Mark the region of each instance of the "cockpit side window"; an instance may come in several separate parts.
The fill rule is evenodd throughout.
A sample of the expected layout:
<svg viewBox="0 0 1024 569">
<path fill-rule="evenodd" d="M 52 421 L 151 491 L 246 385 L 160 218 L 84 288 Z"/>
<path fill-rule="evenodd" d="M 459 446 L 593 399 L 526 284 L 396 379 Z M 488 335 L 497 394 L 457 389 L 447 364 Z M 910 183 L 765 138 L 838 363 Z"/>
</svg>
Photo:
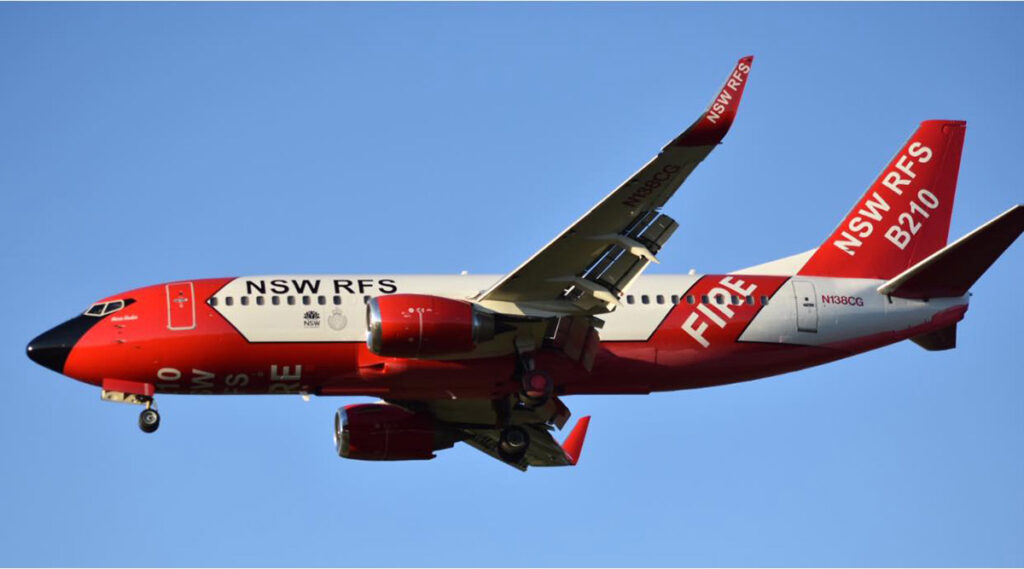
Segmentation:
<svg viewBox="0 0 1024 569">
<path fill-rule="evenodd" d="M 96 303 L 89 308 L 84 314 L 92 316 L 100 316 L 103 314 L 103 310 L 105 306 L 105 303 Z"/>
<path fill-rule="evenodd" d="M 124 301 L 120 300 L 110 302 L 106 303 L 103 313 L 104 315 L 109 314 L 115 312 L 124 308 Z"/>
</svg>

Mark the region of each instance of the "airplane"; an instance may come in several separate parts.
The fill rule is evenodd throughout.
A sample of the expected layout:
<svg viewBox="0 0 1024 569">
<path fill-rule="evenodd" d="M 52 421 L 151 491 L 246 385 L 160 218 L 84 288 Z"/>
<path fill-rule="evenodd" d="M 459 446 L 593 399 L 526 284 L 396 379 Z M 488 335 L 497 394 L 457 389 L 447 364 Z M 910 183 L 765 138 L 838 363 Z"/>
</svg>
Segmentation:
<svg viewBox="0 0 1024 569">
<path fill-rule="evenodd" d="M 957 325 L 968 309 L 971 286 L 1024 230 L 1024 207 L 1018 204 L 954 242 L 946 244 L 967 123 L 956 120 L 924 120 L 819 248 L 727 274 L 642 275 L 679 226 L 661 210 L 697 165 L 720 144 L 734 122 L 754 57 L 740 58 L 705 112 L 632 176 L 530 258 L 505 275 L 271 275 L 174 281 L 102 297 L 80 314 L 34 338 L 27 346 L 28 357 L 55 372 L 101 388 L 102 400 L 142 405 L 138 425 L 146 434 L 159 428 L 156 394 L 285 394 L 377 397 L 379 402 L 344 405 L 334 416 L 335 451 L 343 458 L 367 460 L 426 460 L 461 441 L 513 467 L 570 466 L 579 462 L 590 417 L 582 417 L 561 444 L 553 437 L 571 418 L 564 397 L 577 394 L 637 394 L 708 387 L 752 380 L 816 366 L 909 339 L 929 351 L 955 348 Z"/>
</svg>

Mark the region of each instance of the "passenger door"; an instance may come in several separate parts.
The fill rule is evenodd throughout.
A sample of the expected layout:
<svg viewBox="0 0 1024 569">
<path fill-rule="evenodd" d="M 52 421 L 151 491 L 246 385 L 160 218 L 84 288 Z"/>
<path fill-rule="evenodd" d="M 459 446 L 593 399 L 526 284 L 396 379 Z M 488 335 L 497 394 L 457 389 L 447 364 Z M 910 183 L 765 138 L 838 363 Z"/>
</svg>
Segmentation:
<svg viewBox="0 0 1024 569">
<path fill-rule="evenodd" d="M 797 315 L 797 331 L 817 333 L 818 316 L 816 302 L 816 292 L 813 283 L 809 281 L 795 280 L 793 282 Z"/>
</svg>

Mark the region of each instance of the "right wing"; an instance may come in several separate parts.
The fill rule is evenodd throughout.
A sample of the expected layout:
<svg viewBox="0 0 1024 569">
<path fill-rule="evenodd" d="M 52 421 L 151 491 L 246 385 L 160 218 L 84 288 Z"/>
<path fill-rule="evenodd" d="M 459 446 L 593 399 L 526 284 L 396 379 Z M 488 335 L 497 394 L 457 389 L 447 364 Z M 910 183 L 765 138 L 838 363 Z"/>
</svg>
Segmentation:
<svg viewBox="0 0 1024 569">
<path fill-rule="evenodd" d="M 570 415 L 569 411 L 557 396 L 553 396 L 546 405 L 533 409 L 517 406 L 510 409 L 510 424 L 524 429 L 529 437 L 529 444 L 523 456 L 510 460 L 502 456 L 498 449 L 501 435 L 494 401 L 482 399 L 426 400 L 387 400 L 387 402 L 414 412 L 429 414 L 446 429 L 459 435 L 454 440 L 462 441 L 494 458 L 522 471 L 531 466 L 575 466 L 580 457 L 590 418 L 586 416 L 580 419 L 561 445 L 553 438 L 552 432 L 565 426 Z"/>
<path fill-rule="evenodd" d="M 467 444 L 501 461 L 522 471 L 526 471 L 528 467 L 575 466 L 579 460 L 585 436 L 589 426 L 590 416 L 585 416 L 579 420 L 563 443 L 559 444 L 551 435 L 552 427 L 542 424 L 523 425 L 530 437 L 530 444 L 524 456 L 514 461 L 505 460 L 498 452 L 500 433 L 497 429 L 466 429 L 470 437 L 464 440 Z"/>
<path fill-rule="evenodd" d="M 509 310 L 507 303 L 528 304 L 542 309 L 565 314 L 598 314 L 612 310 L 626 289 L 654 257 L 678 226 L 674 220 L 658 212 L 700 162 L 720 143 L 732 124 L 742 95 L 753 58 L 749 56 L 739 60 L 726 82 L 707 110 L 689 128 L 666 145 L 659 154 L 555 239 L 481 295 L 477 302 L 500 311 Z"/>
</svg>

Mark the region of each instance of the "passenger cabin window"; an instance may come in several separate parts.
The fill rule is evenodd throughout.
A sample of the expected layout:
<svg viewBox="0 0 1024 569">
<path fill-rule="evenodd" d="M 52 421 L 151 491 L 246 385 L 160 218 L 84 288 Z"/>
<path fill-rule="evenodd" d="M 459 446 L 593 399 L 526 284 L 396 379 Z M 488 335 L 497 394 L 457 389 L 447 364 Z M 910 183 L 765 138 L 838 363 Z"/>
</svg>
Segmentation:
<svg viewBox="0 0 1024 569">
<path fill-rule="evenodd" d="M 709 298 L 708 295 L 701 295 L 700 300 L 701 298 L 701 303 L 706 304 L 710 303 L 709 302 Z"/>
<path fill-rule="evenodd" d="M 641 303 L 645 305 L 649 304 L 650 303 L 650 299 L 648 295 L 641 295 Z"/>
<path fill-rule="evenodd" d="M 310 305 L 311 301 L 311 300 L 310 296 L 306 295 L 305 294 L 302 298 L 302 304 L 305 305 Z"/>
<path fill-rule="evenodd" d="M 750 295 L 747 295 L 745 299 L 747 305 L 751 305 L 755 304 L 754 297 Z"/>
<path fill-rule="evenodd" d="M 716 304 L 724 304 L 725 300 L 724 295 L 720 294 L 716 294 L 714 298 Z"/>
<path fill-rule="evenodd" d="M 635 300 L 635 297 L 632 295 L 627 295 L 626 300 L 627 304 L 634 304 Z"/>
<path fill-rule="evenodd" d="M 255 297 L 257 305 L 262 306 L 264 305 L 265 301 L 263 296 L 258 296 L 256 297 Z"/>
<path fill-rule="evenodd" d="M 218 304 L 218 298 L 216 297 L 211 297 L 209 300 L 209 305 L 212 306 L 217 306 Z"/>
<path fill-rule="evenodd" d="M 679 304 L 680 297 L 677 295 L 672 295 L 671 298 L 671 302 L 674 306 Z"/>
<path fill-rule="evenodd" d="M 290 305 L 294 305 L 296 304 L 296 300 L 294 296 L 290 295 L 286 297 L 287 304 Z"/>
<path fill-rule="evenodd" d="M 272 296 L 271 299 L 271 303 L 276 306 L 280 304 L 280 297 L 278 296 Z"/>
<path fill-rule="evenodd" d="M 225 297 L 225 305 L 228 306 L 232 306 L 233 304 L 233 297 L 229 296 Z"/>
<path fill-rule="evenodd" d="M 342 301 L 341 296 L 337 295 L 336 295 L 332 298 L 334 306 L 335 305 L 341 305 Z"/>
<path fill-rule="evenodd" d="M 768 304 L 768 300 L 767 297 L 762 295 L 761 297 L 760 295 L 760 301 L 762 305 L 766 305 Z"/>
<path fill-rule="evenodd" d="M 369 301 L 371 297 L 369 295 L 365 295 L 364 294 L 363 299 L 364 304 L 369 302 Z"/>
<path fill-rule="evenodd" d="M 240 299 L 240 304 L 243 306 L 248 306 L 249 304 L 249 297 L 247 296 L 242 296 Z"/>
<path fill-rule="evenodd" d="M 741 302 L 738 296 L 736 295 L 731 295 L 731 299 L 730 299 L 733 305 L 739 305 Z"/>
<path fill-rule="evenodd" d="M 695 301 L 695 297 L 692 295 L 686 295 L 686 297 L 685 298 L 687 303 L 692 305 Z"/>
<path fill-rule="evenodd" d="M 326 297 L 324 296 L 318 296 L 317 299 L 317 303 L 320 305 L 325 305 L 327 304 Z"/>
<path fill-rule="evenodd" d="M 657 304 L 664 304 L 665 302 L 665 298 L 664 296 L 659 294 L 659 295 L 656 296 L 656 300 Z"/>
</svg>

